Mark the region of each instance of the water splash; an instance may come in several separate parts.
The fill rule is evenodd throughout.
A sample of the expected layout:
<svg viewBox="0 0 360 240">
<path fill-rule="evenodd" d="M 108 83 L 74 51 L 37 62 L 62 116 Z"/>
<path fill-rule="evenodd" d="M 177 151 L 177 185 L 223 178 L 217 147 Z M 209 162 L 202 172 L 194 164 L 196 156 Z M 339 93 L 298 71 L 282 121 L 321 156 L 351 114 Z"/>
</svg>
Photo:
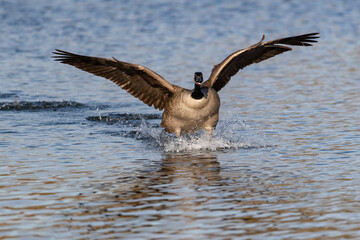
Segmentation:
<svg viewBox="0 0 360 240">
<path fill-rule="evenodd" d="M 152 146 L 162 149 L 166 152 L 185 152 L 202 150 L 213 151 L 219 151 L 229 149 L 245 149 L 269 147 L 273 145 L 268 143 L 264 136 L 258 133 L 255 129 L 251 129 L 244 121 L 237 121 L 229 123 L 225 121 L 219 124 L 212 137 L 208 135 L 205 131 L 201 131 L 191 134 L 182 136 L 179 138 L 171 134 L 166 133 L 163 129 L 156 126 L 149 125 L 144 119 L 138 129 L 138 134 L 137 138 L 147 141 Z"/>
<path fill-rule="evenodd" d="M 100 122 L 112 125 L 116 125 L 119 129 L 115 130 L 117 134 L 113 130 L 104 132 L 113 135 L 117 135 L 124 137 L 135 138 L 144 142 L 150 146 L 168 152 L 188 152 L 201 150 L 212 151 L 221 151 L 227 149 L 246 149 L 267 147 L 272 146 L 265 139 L 265 137 L 255 129 L 250 127 L 250 125 L 244 121 L 238 120 L 234 120 L 228 121 L 224 120 L 219 122 L 217 128 L 214 132 L 213 138 L 204 131 L 199 131 L 192 134 L 182 136 L 178 139 L 175 135 L 166 133 L 164 129 L 160 127 L 159 121 L 161 120 L 161 116 L 157 114 L 126 113 L 102 115 L 97 116 L 89 116 L 86 120 Z"/>
<path fill-rule="evenodd" d="M 102 118 L 101 113 L 99 107 L 97 107 L 96 110 L 98 113 L 98 118 L 101 122 L 102 120 Z"/>
</svg>

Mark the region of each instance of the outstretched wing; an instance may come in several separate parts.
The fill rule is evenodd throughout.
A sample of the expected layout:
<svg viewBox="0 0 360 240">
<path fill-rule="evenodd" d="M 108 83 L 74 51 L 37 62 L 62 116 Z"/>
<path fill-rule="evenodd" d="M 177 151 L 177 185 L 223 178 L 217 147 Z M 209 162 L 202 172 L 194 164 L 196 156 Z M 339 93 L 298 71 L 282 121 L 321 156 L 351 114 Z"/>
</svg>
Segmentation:
<svg viewBox="0 0 360 240">
<path fill-rule="evenodd" d="M 311 43 L 318 42 L 314 39 L 319 38 L 317 33 L 311 33 L 307 34 L 279 39 L 265 42 L 263 42 L 265 36 L 263 36 L 260 42 L 245 49 L 240 50 L 235 52 L 230 55 L 224 60 L 219 64 L 214 66 L 211 73 L 209 79 L 202 85 L 213 88 L 217 91 L 220 91 L 229 81 L 231 77 L 235 75 L 239 70 L 251 64 L 260 62 L 267 59 L 275 56 L 284 52 L 292 50 L 291 48 L 283 45 L 308 46 L 312 46 Z"/>
<path fill-rule="evenodd" d="M 106 78 L 112 81 L 135 97 L 139 99 L 149 106 L 154 105 L 154 107 L 160 110 L 164 108 L 168 98 L 170 98 L 180 87 L 171 84 L 162 77 L 149 69 L 143 66 L 120 61 L 114 58 L 110 59 L 79 55 L 57 49 L 52 53 L 56 54 L 52 57 L 57 61 L 62 63 L 71 65 L 75 67 L 93 74 L 99 76 Z"/>
</svg>

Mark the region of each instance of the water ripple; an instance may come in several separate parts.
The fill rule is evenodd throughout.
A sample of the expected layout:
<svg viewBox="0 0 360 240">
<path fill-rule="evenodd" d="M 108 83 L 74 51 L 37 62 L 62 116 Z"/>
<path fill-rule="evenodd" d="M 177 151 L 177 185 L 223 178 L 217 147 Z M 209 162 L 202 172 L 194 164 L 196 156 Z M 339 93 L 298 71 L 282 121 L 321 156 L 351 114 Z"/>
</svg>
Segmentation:
<svg viewBox="0 0 360 240">
<path fill-rule="evenodd" d="M 17 110 L 17 111 L 38 110 L 54 110 L 62 108 L 76 108 L 83 107 L 84 105 L 80 103 L 72 101 L 60 101 L 62 102 L 56 101 L 40 101 L 34 102 L 20 101 L 14 100 L 16 101 L 10 102 L 0 103 L 0 111 Z"/>
<path fill-rule="evenodd" d="M 46 1 L 0 0 L 0 194 L 0 239 L 271 239 L 360 239 L 360 148 L 360 96 L 359 37 L 360 1 L 318 0 L 291 1 L 281 0 L 206 1 L 122 0 Z M 178 86 L 191 87 L 193 72 L 202 71 L 207 79 L 213 65 L 219 63 L 230 53 L 256 43 L 264 32 L 267 40 L 314 31 L 320 31 L 319 43 L 310 48 L 294 47 L 292 51 L 239 71 L 220 93 L 221 101 L 220 120 L 213 137 L 201 132 L 178 138 L 165 132 L 160 126 L 161 116 L 157 110 L 149 108 L 109 81 L 54 62 L 50 53 L 57 48 L 93 56 L 115 57 L 123 61 L 143 64 Z"/>
</svg>

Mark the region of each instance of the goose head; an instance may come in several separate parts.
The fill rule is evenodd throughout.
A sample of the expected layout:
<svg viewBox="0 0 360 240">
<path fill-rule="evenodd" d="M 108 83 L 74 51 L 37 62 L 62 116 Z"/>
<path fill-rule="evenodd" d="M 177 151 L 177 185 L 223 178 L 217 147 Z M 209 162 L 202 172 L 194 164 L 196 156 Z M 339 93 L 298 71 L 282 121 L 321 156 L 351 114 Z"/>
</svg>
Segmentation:
<svg viewBox="0 0 360 240">
<path fill-rule="evenodd" d="M 203 74 L 200 72 L 195 72 L 194 75 L 194 82 L 196 87 L 197 85 L 200 86 L 202 84 L 203 80 Z"/>
<path fill-rule="evenodd" d="M 203 81 L 203 76 L 201 72 L 195 72 L 194 77 L 195 88 L 194 89 L 191 95 L 193 99 L 194 99 L 198 100 L 203 98 L 204 96 L 204 95 L 201 90 L 201 85 Z"/>
</svg>

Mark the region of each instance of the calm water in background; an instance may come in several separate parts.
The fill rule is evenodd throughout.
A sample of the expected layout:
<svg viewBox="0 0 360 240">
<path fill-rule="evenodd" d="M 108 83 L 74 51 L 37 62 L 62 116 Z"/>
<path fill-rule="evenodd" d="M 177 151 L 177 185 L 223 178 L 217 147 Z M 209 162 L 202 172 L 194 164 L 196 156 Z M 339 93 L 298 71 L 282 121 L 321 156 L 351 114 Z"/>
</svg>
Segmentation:
<svg viewBox="0 0 360 240">
<path fill-rule="evenodd" d="M 135 239 L 335 239 L 360 238 L 360 49 L 360 1 L 210 1 L 206 3 L 190 1 L 75 1 L 0 1 L 0 238 L 41 239 L 101 239 L 112 238 Z M 220 123 L 213 139 L 201 133 L 178 140 L 163 133 L 159 126 L 161 113 L 140 102 L 109 81 L 52 61 L 51 52 L 57 48 L 88 55 L 110 57 L 147 66 L 173 83 L 189 88 L 193 85 L 192 76 L 195 71 L 202 71 L 207 79 L 213 65 L 221 61 L 232 52 L 256 43 L 264 32 L 268 39 L 319 31 L 322 39 L 313 47 L 299 48 L 243 70 L 219 93 L 222 100 Z"/>
</svg>

